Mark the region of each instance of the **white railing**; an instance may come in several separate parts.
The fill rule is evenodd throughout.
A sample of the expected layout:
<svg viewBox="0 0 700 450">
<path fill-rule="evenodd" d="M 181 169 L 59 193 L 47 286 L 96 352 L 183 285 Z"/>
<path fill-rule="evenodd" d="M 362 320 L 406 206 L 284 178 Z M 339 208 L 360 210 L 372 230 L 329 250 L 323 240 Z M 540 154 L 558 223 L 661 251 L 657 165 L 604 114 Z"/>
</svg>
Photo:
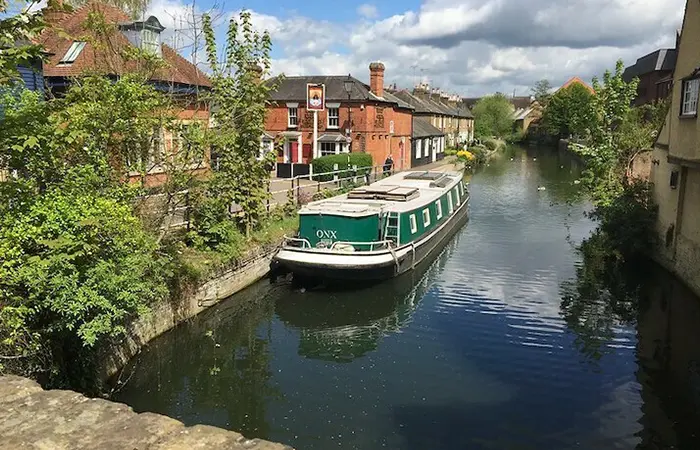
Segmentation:
<svg viewBox="0 0 700 450">
<path fill-rule="evenodd" d="M 331 244 L 331 246 L 326 248 L 333 252 L 338 246 L 348 245 L 354 247 L 369 247 L 369 251 L 374 251 L 376 247 L 385 248 L 390 248 L 393 243 L 391 240 L 382 240 L 380 241 L 372 241 L 368 242 L 354 241 L 337 241 Z M 313 248 L 309 240 L 305 238 L 284 236 L 283 241 L 283 246 L 287 246 L 288 243 L 297 244 L 301 244 L 293 247 L 308 248 Z M 325 247 L 318 247 L 318 249 L 325 249 Z"/>
<path fill-rule="evenodd" d="M 308 194 L 310 197 L 325 190 L 336 191 L 341 189 L 351 183 L 355 186 L 366 185 L 391 174 L 397 173 L 394 169 L 385 173 L 383 164 L 382 166 L 360 167 L 355 166 L 345 169 L 337 169 L 329 172 L 315 173 L 300 175 L 282 181 L 278 180 L 272 181 L 279 183 L 290 183 L 289 188 L 274 190 L 270 190 L 270 199 L 267 206 L 283 204 L 288 201 L 287 194 L 292 191 L 294 200 L 298 205 L 302 203 L 300 197 L 300 193 Z"/>
</svg>

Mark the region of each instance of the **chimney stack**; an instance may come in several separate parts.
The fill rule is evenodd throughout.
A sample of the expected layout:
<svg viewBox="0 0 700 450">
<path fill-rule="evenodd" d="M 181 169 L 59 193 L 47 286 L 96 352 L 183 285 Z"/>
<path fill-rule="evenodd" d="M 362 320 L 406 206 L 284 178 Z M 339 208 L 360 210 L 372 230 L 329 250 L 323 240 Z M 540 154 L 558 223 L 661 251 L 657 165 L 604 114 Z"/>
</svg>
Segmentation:
<svg viewBox="0 0 700 450">
<path fill-rule="evenodd" d="M 259 84 L 261 80 L 263 72 L 263 68 L 259 65 L 255 63 L 250 63 L 249 65 L 249 69 L 252 75 L 253 81 L 257 84 Z"/>
<path fill-rule="evenodd" d="M 383 97 L 384 87 L 384 76 L 385 66 L 380 62 L 374 62 L 369 65 L 370 73 L 370 89 L 372 93 L 378 97 Z"/>
</svg>

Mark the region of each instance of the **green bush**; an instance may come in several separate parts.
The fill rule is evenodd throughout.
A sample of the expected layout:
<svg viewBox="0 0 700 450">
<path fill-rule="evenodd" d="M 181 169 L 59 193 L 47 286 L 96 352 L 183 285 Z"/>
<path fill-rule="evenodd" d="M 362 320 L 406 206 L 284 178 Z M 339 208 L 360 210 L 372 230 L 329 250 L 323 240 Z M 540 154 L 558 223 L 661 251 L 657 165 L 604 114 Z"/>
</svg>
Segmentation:
<svg viewBox="0 0 700 450">
<path fill-rule="evenodd" d="M 365 153 L 343 153 L 345 154 L 329 155 L 320 157 L 312 160 L 313 168 L 313 173 L 326 173 L 334 171 L 334 167 L 337 163 L 338 170 L 343 171 L 338 174 L 339 178 L 353 176 L 353 170 L 346 170 L 354 166 L 358 166 L 357 175 L 364 175 L 370 173 L 373 165 L 372 155 Z M 333 179 L 333 174 L 320 175 L 312 177 L 317 181 L 329 181 Z"/>
<path fill-rule="evenodd" d="M 168 259 L 159 254 L 157 242 L 147 234 L 127 203 L 91 193 L 79 193 L 56 187 L 14 209 L 11 213 L 0 211 L 0 354 L 13 356 L 5 361 L 0 360 L 0 370 L 34 377 L 44 381 L 49 386 L 68 386 L 83 390 L 92 390 L 94 353 L 90 349 L 107 339 L 123 335 L 129 319 L 146 311 L 150 302 L 167 295 Z"/>
<path fill-rule="evenodd" d="M 483 144 L 490 150 L 493 151 L 497 149 L 499 145 L 497 140 L 489 138 L 483 140 Z"/>
</svg>

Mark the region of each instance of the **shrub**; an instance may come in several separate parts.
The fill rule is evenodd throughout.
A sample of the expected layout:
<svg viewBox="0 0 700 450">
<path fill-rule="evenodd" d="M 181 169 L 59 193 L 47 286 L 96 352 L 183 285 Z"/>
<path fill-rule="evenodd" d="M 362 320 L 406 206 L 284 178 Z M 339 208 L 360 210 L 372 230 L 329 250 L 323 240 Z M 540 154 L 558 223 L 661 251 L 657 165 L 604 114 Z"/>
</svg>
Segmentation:
<svg viewBox="0 0 700 450">
<path fill-rule="evenodd" d="M 489 150 L 493 151 L 497 149 L 499 145 L 498 141 L 494 139 L 490 138 L 486 138 L 488 139 L 484 139 L 483 143 Z"/>
<path fill-rule="evenodd" d="M 74 388 L 91 389 L 83 383 L 92 382 L 91 366 L 94 354 L 90 349 L 107 338 L 123 335 L 128 319 L 146 311 L 150 302 L 167 295 L 166 277 L 169 264 L 167 258 L 159 255 L 157 242 L 147 234 L 127 203 L 102 196 L 72 192 L 57 187 L 8 214 L 0 214 L 0 343 L 0 354 L 13 356 L 5 370 L 42 379 L 50 386 L 69 384 Z"/>
<path fill-rule="evenodd" d="M 651 186 L 648 182 L 636 181 L 631 184 L 624 186 L 622 192 L 606 202 L 600 202 L 590 214 L 591 218 L 600 221 L 599 230 L 608 237 L 612 247 L 616 250 L 625 258 L 632 259 L 649 254 L 652 249 L 657 242 L 655 227 L 658 209 L 654 202 Z"/>
<path fill-rule="evenodd" d="M 329 155 L 320 157 L 312 160 L 313 168 L 314 173 L 326 173 L 334 171 L 334 167 L 337 163 L 338 170 L 343 171 L 338 174 L 340 178 L 352 176 L 354 171 L 350 170 L 353 166 L 358 166 L 357 175 L 364 175 L 370 173 L 373 165 L 372 155 L 365 153 L 343 153 L 345 154 Z M 317 181 L 329 181 L 333 179 L 333 174 L 320 175 L 312 177 Z"/>
</svg>

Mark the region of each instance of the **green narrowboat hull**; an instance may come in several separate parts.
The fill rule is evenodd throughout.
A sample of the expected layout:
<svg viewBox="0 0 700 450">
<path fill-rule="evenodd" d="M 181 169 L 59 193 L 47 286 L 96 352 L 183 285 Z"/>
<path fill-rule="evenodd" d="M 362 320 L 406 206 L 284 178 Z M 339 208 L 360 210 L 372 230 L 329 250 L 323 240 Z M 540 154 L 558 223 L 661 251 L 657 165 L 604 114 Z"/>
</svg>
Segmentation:
<svg viewBox="0 0 700 450">
<path fill-rule="evenodd" d="M 300 237 L 289 239 L 272 260 L 276 271 L 290 272 L 299 277 L 329 280 L 379 280 L 391 278 L 411 270 L 441 249 L 446 241 L 468 221 L 468 209 L 469 195 L 460 175 L 454 174 L 453 178 L 442 175 L 441 181 L 445 186 L 435 186 L 431 183 L 418 194 L 403 186 L 395 188 L 388 179 L 374 188 L 381 192 L 380 199 L 363 202 L 368 196 L 361 192 L 360 199 L 342 196 L 316 205 L 300 212 Z M 385 191 L 398 192 L 397 188 L 413 196 L 401 201 L 385 201 Z M 412 179 L 413 184 L 421 187 L 419 182 Z"/>
</svg>

